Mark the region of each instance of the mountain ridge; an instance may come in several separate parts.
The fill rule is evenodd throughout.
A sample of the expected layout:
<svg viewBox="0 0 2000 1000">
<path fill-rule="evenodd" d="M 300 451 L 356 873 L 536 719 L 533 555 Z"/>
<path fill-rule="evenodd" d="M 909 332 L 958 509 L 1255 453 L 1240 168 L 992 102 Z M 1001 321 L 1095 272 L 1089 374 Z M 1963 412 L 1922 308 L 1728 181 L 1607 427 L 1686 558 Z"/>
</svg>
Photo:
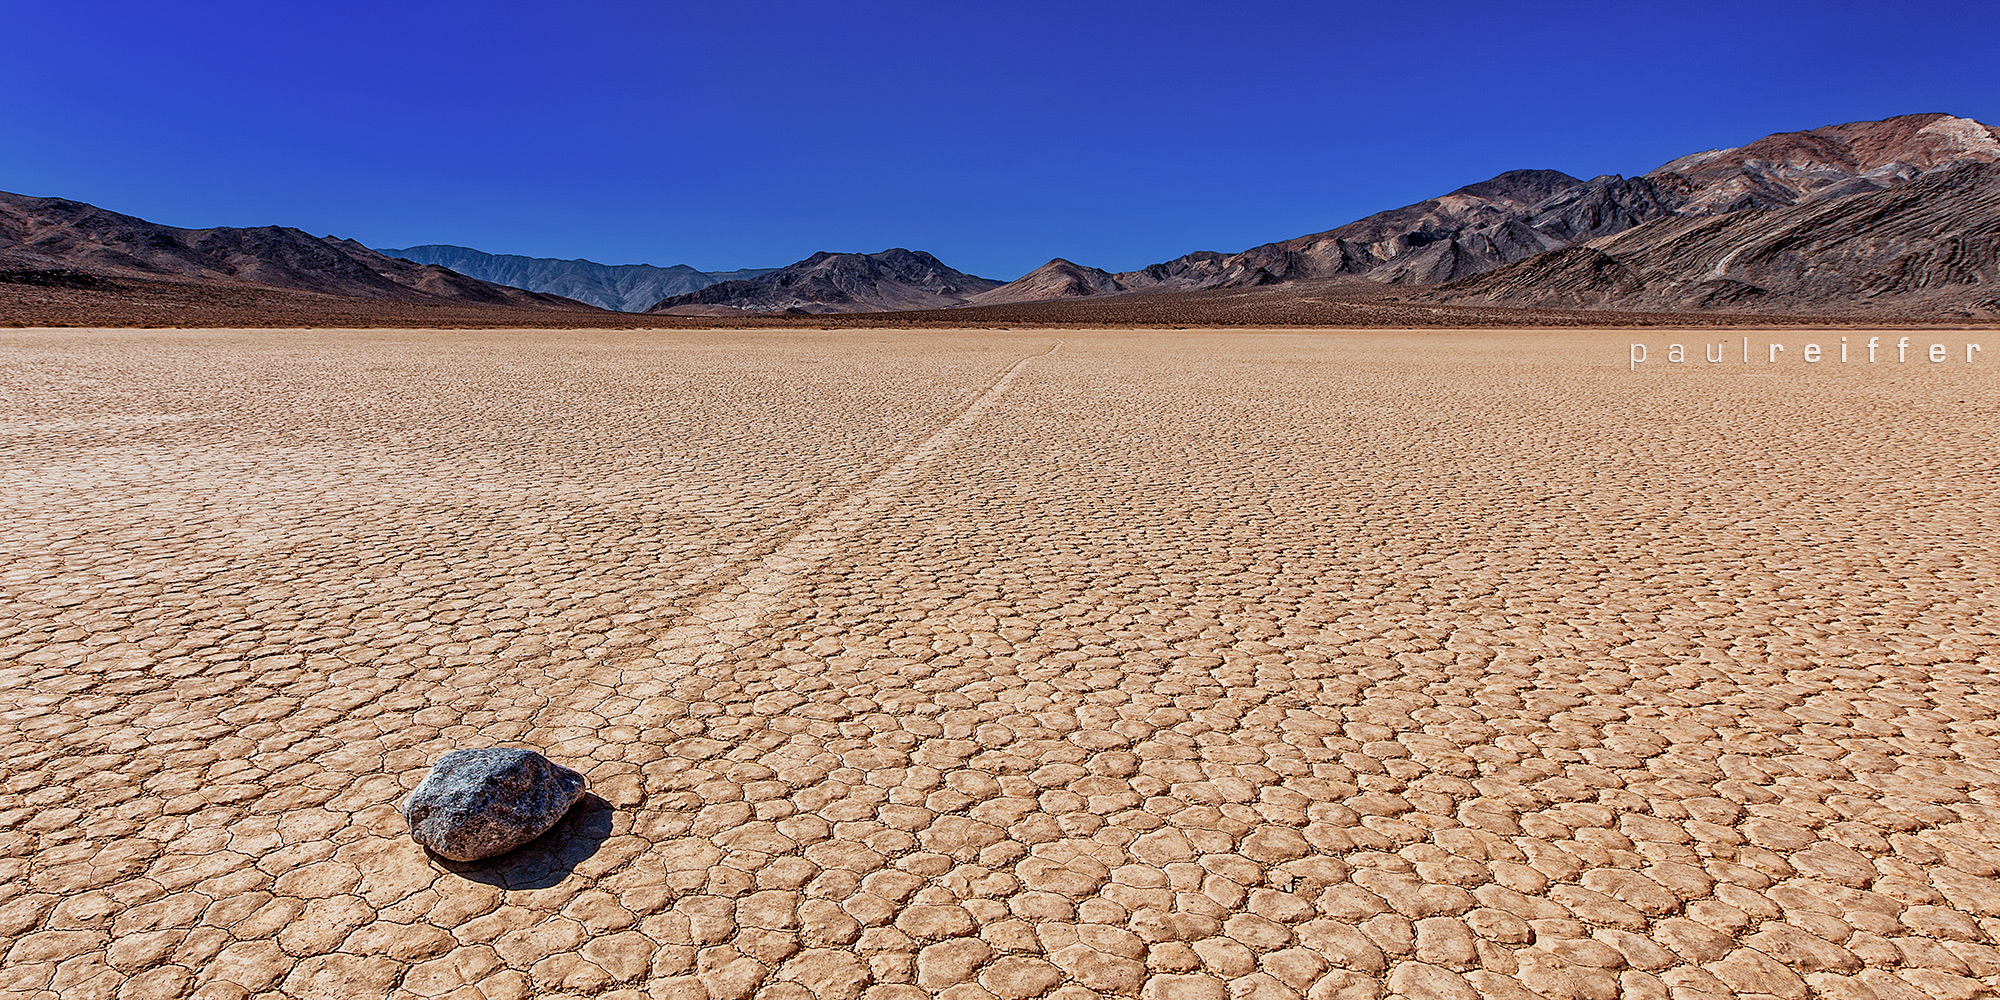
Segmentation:
<svg viewBox="0 0 2000 1000">
<path fill-rule="evenodd" d="M 0 266 L 10 283 L 48 283 L 115 288 L 120 280 L 280 290 L 395 302 L 446 302 L 467 305 L 589 310 L 594 307 L 564 298 L 481 281 L 448 269 L 387 256 L 346 238 L 317 237 L 296 228 L 277 226 L 186 229 L 162 225 L 79 201 L 0 192 Z"/>
<path fill-rule="evenodd" d="M 961 306 L 978 306 L 1119 293 L 1130 290 L 1113 275 L 1101 269 L 1076 264 L 1059 256 L 1013 282 L 967 297 Z"/>
<path fill-rule="evenodd" d="M 541 258 L 510 254 L 496 254 L 451 244 L 426 244 L 398 249 L 380 248 L 380 252 L 394 257 L 446 267 L 479 280 L 567 297 L 609 310 L 639 313 L 665 297 L 692 291 L 724 281 L 750 279 L 770 272 L 773 268 L 752 268 L 715 272 L 702 271 L 688 265 L 605 264 L 585 259 Z"/>
<path fill-rule="evenodd" d="M 2000 161 L 2000 130 L 1972 120 L 1935 112 L 1837 124 L 1796 132 L 1773 133 L 1740 147 L 1704 151 L 1675 159 L 1647 174 L 1669 188 L 1687 191 L 1681 215 L 1712 214 L 1754 208 L 1771 208 L 1894 186 L 1936 169 L 1960 163 Z"/>
<path fill-rule="evenodd" d="M 1002 282 L 958 272 L 927 252 L 893 248 L 873 254 L 818 252 L 802 260 L 751 279 L 721 282 L 698 290 L 662 299 L 646 312 L 673 315 L 725 315 L 748 312 L 797 314 L 890 311 L 940 308 L 959 304 L 972 296 L 1002 286 Z"/>
<path fill-rule="evenodd" d="M 1555 169 L 1511 170 L 1421 202 L 1373 214 L 1327 231 L 1261 245 L 1235 254 L 1195 253 L 1114 277 L 1130 289 L 1177 290 L 1242 287 L 1313 278 L 1355 275 L 1389 283 L 1427 283 L 1454 278 L 1565 245 L 1582 233 L 1595 235 L 1636 224 L 1665 213 L 1652 183 L 1610 175 L 1585 182 Z"/>
<path fill-rule="evenodd" d="M 1840 313 L 1849 309 L 1887 317 L 1935 308 L 1955 317 L 1999 314 L 2000 198 L 2000 128 L 1934 112 L 1770 134 L 1740 146 L 1688 153 L 1635 178 L 1607 174 L 1585 180 L 1547 168 L 1514 170 L 1329 229 L 1232 253 L 1198 251 L 1132 271 L 1113 273 L 1058 257 L 1009 283 L 966 274 L 923 252 L 898 247 L 872 254 L 820 252 L 782 268 L 703 273 L 687 266 L 615 265 L 491 254 L 441 243 L 386 252 L 281 226 L 179 230 L 66 199 L 0 194 L 0 286 L 60 290 L 72 300 L 125 294 L 144 307 L 141 283 L 206 287 L 204 304 L 248 288 L 376 301 L 490 308 L 591 309 L 595 306 L 545 290 L 558 287 L 649 315 L 740 316 L 993 309 L 1042 303 L 1265 290 L 1253 302 L 1276 310 L 1285 295 L 1313 301 L 1458 303 L 1493 308 Z M 1131 314 L 1168 315 L 1174 310 L 1157 300 Z M 446 259 L 480 273 L 469 275 L 441 262 Z M 1227 306 L 1236 316 L 1254 300 Z M 1093 305 L 1090 315 L 1119 314 Z"/>
<path fill-rule="evenodd" d="M 2000 129 L 1935 111 L 1768 135 L 1741 146 L 1687 154 L 1637 177 L 1606 175 L 1584 180 L 1550 169 L 1513 170 L 1407 206 L 1383 211 L 1325 231 L 1228 253 L 1199 251 L 1133 271 L 1114 273 L 1093 294 L 1182 292 L 1254 287 L 1348 277 L 1390 286 L 1453 286 L 1482 302 L 1510 301 L 1614 307 L 1625 301 L 1617 289 L 1634 290 L 1630 274 L 1611 279 L 1616 259 L 1575 252 L 1530 266 L 1517 264 L 1684 219 L 1776 210 L 1893 189 L 1966 164 L 2000 162 Z M 1080 288 L 1038 272 L 982 296 L 991 302 L 1028 302 L 1078 296 Z M 1644 307 L 1709 308 L 1704 295 L 1660 298 L 1657 275 Z M 1503 287 L 1457 283 L 1512 266 Z M 1555 282 L 1547 299 L 1533 293 L 1535 277 Z M 1817 307 L 1837 304 L 1817 291 L 1806 297 Z M 1973 194 L 1969 211 L 1991 211 Z M 1933 223 L 1948 222 L 1949 213 L 1930 213 Z M 1739 301 L 1734 295 L 1722 295 L 1716 305 Z"/>
<path fill-rule="evenodd" d="M 1691 311 L 1719 308 L 1755 313 L 1835 310 L 1972 317 L 2000 314 L 2000 162 L 1969 162 L 1921 174 L 1905 184 L 1800 200 L 1796 204 L 1676 217 L 1518 262 L 1425 291 L 1413 300 L 1503 306 Z"/>
</svg>

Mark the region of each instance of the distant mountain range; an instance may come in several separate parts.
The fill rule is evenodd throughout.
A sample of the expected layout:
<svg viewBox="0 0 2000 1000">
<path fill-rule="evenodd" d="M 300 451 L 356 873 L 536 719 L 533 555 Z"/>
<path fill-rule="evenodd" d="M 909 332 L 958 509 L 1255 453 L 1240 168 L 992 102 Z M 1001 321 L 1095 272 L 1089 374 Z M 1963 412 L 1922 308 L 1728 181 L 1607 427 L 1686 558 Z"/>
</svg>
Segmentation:
<svg viewBox="0 0 2000 1000">
<path fill-rule="evenodd" d="M 299 292 L 393 302 L 588 310 L 585 304 L 560 297 L 476 280 L 449 269 L 387 256 L 351 240 L 314 236 L 296 229 L 276 226 L 190 230 L 160 225 L 74 201 L 0 192 L 0 283 L 116 291 L 136 283 Z"/>
<path fill-rule="evenodd" d="M 1211 311 L 1236 289 L 1256 292 L 1226 306 L 1299 316 L 1283 302 L 1400 302 L 1419 314 L 1426 306 L 1821 315 L 1858 314 L 1947 318 L 2000 316 L 2000 129 L 1936 112 L 1775 134 L 1743 146 L 1689 154 L 1635 178 L 1607 175 L 1585 180 L 1551 169 L 1518 170 L 1320 232 L 1229 253 L 1199 251 L 1133 271 L 1113 273 L 1058 258 L 1006 284 L 958 271 L 925 252 L 819 253 L 786 267 L 727 272 L 516 257 L 436 244 L 377 253 L 356 243 L 283 228 L 180 230 L 60 199 L 0 195 L 0 285 L 104 289 L 120 276 L 233 288 L 269 288 L 352 297 L 547 309 L 603 308 L 665 315 L 730 316 L 973 309 L 989 319 L 1040 303 L 1147 298 L 1129 315 L 1177 315 L 1159 296 L 1196 296 Z"/>
<path fill-rule="evenodd" d="M 655 312 L 842 312 L 1014 304 L 1082 297 L 1173 293 L 1307 283 L 1347 287 L 1350 295 L 1380 295 L 1397 286 L 1426 286 L 1420 300 L 1581 308 L 1768 311 L 1939 310 L 1944 314 L 1990 314 L 2000 284 L 1993 233 L 2000 216 L 1984 166 L 2000 160 L 2000 129 L 1944 114 L 1923 114 L 1776 134 L 1741 147 L 1705 151 L 1678 158 L 1640 177 L 1602 176 L 1586 180 L 1548 169 L 1510 171 L 1432 199 L 1379 213 L 1333 229 L 1232 253 L 1197 252 L 1134 271 L 1111 273 L 1058 258 L 1019 279 L 993 288 L 924 256 L 920 272 L 867 267 L 860 255 L 821 255 L 750 281 L 728 282 L 660 302 Z M 806 275 L 851 266 L 867 271 L 866 281 L 813 281 Z"/>
<path fill-rule="evenodd" d="M 488 253 L 464 247 L 438 244 L 396 249 L 381 249 L 382 253 L 420 263 L 438 265 L 482 281 L 564 296 L 609 310 L 640 313 L 665 298 L 726 281 L 748 279 L 769 273 L 773 269 L 759 268 L 707 273 L 686 265 L 657 266 L 648 264 L 606 265 L 587 260 L 566 260 Z"/>
<path fill-rule="evenodd" d="M 1388 285 L 1448 284 L 1424 298 L 1443 301 L 1605 308 L 1853 309 L 1905 304 L 1956 312 L 1989 310 L 2000 285 L 1992 233 L 2000 215 L 1978 166 L 2000 161 L 2000 130 L 1949 114 L 1923 114 L 1773 135 L 1742 147 L 1693 153 L 1637 178 L 1604 176 L 1584 181 L 1553 170 L 1512 171 L 1428 201 L 1377 214 L 1329 231 L 1229 254 L 1199 253 L 1109 278 L 1126 291 L 1171 291 L 1255 286 L 1319 278 L 1357 277 Z M 1588 252 L 1552 253 L 1574 247 L 1589 247 L 1615 261 L 1633 255 L 1622 271 Z M 1859 285 L 1871 268 L 1889 268 L 1899 277 Z M 1491 281 L 1467 280 L 1503 268 Z M 1809 235 L 1811 251 L 1795 244 Z M 1012 285 L 990 294 L 1013 295 Z M 1076 288 L 1055 294 L 1093 294 Z"/>
</svg>

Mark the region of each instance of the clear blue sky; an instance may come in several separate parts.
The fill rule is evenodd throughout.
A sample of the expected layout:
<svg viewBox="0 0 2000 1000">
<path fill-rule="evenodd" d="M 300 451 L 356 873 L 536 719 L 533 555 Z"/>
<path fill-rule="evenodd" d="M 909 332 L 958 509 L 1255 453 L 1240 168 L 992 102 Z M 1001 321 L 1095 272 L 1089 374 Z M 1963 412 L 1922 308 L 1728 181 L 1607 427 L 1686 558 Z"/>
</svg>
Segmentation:
<svg viewBox="0 0 2000 1000">
<path fill-rule="evenodd" d="M 497 252 L 722 268 L 781 265 L 820 250 L 926 249 L 964 270 L 1009 279 L 1056 255 L 1116 271 L 1203 249 L 1230 251 L 1323 229 L 1518 167 L 1634 175 L 1687 152 L 1828 123 L 1938 110 L 2000 123 L 2000 4 L 1989 2 L 1328 2 L 717 2 L 157 2 L 0 0 L 6 63 L 0 101 L 0 190 L 75 198 L 176 226 L 284 224 L 382 246 L 451 242 Z"/>
</svg>

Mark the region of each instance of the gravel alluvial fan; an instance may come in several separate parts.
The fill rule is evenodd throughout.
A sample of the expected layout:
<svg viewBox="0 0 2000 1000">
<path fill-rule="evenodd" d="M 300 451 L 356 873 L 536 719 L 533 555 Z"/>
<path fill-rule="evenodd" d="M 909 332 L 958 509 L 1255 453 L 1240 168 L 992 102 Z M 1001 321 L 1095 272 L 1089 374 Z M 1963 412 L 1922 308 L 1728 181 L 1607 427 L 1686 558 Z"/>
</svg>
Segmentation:
<svg viewBox="0 0 2000 1000">
<path fill-rule="evenodd" d="M 457 861 L 473 861 L 508 852 L 549 831 L 585 793 L 585 780 L 579 772 L 560 766 L 533 751 L 506 748 L 458 749 L 442 755 L 402 806 L 413 839 L 440 856 Z"/>
</svg>

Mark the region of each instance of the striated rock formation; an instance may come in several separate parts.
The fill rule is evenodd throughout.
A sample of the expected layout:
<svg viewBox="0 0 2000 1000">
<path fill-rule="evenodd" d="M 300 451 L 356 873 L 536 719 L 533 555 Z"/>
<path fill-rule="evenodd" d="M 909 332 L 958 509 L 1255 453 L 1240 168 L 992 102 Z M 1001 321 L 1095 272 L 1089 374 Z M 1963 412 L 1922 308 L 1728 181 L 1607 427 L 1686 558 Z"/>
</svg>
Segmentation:
<svg viewBox="0 0 2000 1000">
<path fill-rule="evenodd" d="M 898 248 L 871 254 L 821 252 L 799 262 L 752 279 L 723 282 L 689 293 L 668 297 L 655 304 L 648 312 L 687 315 L 744 313 L 832 313 L 943 308 L 961 303 L 973 296 L 1000 286 L 1001 282 L 965 274 L 947 266 L 928 253 Z"/>
<path fill-rule="evenodd" d="M 1674 160 L 1645 176 L 1675 198 L 1679 215 L 1704 215 L 1784 206 L 1889 188 L 1938 169 L 1966 163 L 2000 161 L 2000 131 L 1972 120 L 1934 113 L 1820 127 L 1809 131 L 1775 134 L 1741 147 L 1696 153 Z"/>
<path fill-rule="evenodd" d="M 1304 279 L 1356 275 L 1394 284 L 1434 283 L 1472 274 L 1597 235 L 1615 232 L 1671 213 L 1671 202 L 1650 181 L 1609 176 L 1582 181 L 1555 170 L 1511 171 L 1431 200 L 1380 213 L 1329 231 L 1253 248 L 1237 254 L 1196 253 L 1114 277 L 1131 289 L 1180 290 L 1253 286 Z"/>
<path fill-rule="evenodd" d="M 1421 296 L 1426 300 L 1476 304 L 1675 310 L 1717 308 L 1753 312 L 1875 312 L 1975 316 L 2000 315 L 2000 162 L 1972 162 L 1930 172 L 1897 186 L 1831 193 L 1824 186 L 1788 205 L 1667 219 L 1441 286 Z"/>
</svg>

